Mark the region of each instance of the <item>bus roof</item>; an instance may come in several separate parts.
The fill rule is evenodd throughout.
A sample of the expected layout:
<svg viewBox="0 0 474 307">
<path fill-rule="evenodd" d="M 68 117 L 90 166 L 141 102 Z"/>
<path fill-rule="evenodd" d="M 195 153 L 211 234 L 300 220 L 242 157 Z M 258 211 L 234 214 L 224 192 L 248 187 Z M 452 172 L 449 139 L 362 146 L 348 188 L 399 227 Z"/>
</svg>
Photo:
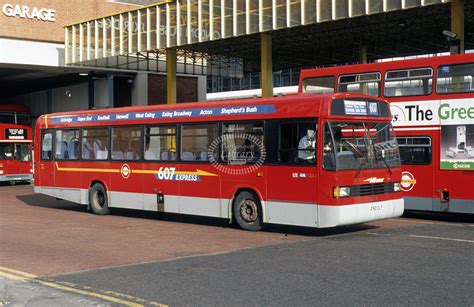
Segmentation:
<svg viewBox="0 0 474 307">
<path fill-rule="evenodd" d="M 325 76 L 356 73 L 375 72 L 377 71 L 382 72 L 389 70 L 404 69 L 418 67 L 430 67 L 451 64 L 458 64 L 468 62 L 474 62 L 474 53 L 468 54 L 450 55 L 442 56 L 426 57 L 414 59 L 402 60 L 397 60 L 382 62 L 377 62 L 371 63 L 346 65 L 302 70 L 300 76 L 298 92 L 302 92 L 302 81 L 307 78 Z"/>
<path fill-rule="evenodd" d="M 0 111 L 5 111 L 24 112 L 29 112 L 29 108 L 25 105 L 15 104 L 0 104 Z"/>
<path fill-rule="evenodd" d="M 117 121 L 121 124 L 138 124 L 155 120 L 160 123 L 187 122 L 198 122 L 220 120 L 249 120 L 269 118 L 293 118 L 316 117 L 330 117 L 330 102 L 334 99 L 346 99 L 381 100 L 364 94 L 342 93 L 334 94 L 303 94 L 266 98 L 260 98 L 192 103 L 182 103 L 170 105 L 161 105 L 139 106 L 67 112 L 57 113 L 41 116 L 37 123 L 41 125 L 47 120 L 46 127 L 58 126 L 66 126 L 73 123 L 79 126 L 91 125 L 109 125 Z M 386 118 L 378 117 L 382 120 L 391 120 L 388 115 Z M 322 108 L 323 104 L 328 107 Z"/>
</svg>

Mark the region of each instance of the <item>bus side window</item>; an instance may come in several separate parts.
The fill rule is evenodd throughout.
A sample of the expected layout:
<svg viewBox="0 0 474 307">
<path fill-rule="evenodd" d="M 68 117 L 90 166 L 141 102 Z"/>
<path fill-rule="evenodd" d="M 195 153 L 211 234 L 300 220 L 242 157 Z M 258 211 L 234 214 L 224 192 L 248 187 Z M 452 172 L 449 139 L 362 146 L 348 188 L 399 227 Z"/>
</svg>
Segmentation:
<svg viewBox="0 0 474 307">
<path fill-rule="evenodd" d="M 55 130 L 55 159 L 62 160 L 75 160 L 79 158 L 79 129 L 66 129 L 64 130 Z"/>
<path fill-rule="evenodd" d="M 255 121 L 253 122 L 227 122 L 223 123 L 223 131 L 221 149 L 221 159 L 224 163 L 233 164 L 231 163 L 240 164 L 255 163 L 260 160 L 265 158 L 264 127 L 263 121 Z M 214 156 L 218 156 L 217 147 L 214 153 Z"/>
<path fill-rule="evenodd" d="M 108 158 L 109 146 L 109 139 L 108 128 L 87 128 L 82 130 L 82 159 L 89 160 L 105 160 Z"/>
<path fill-rule="evenodd" d="M 431 141 L 430 137 L 408 137 L 398 136 L 397 141 L 399 145 L 401 164 L 404 165 L 427 165 L 431 164 L 432 156 L 432 150 Z"/>
<path fill-rule="evenodd" d="M 279 162 L 293 164 L 314 164 L 316 159 L 315 151 L 317 135 L 317 126 L 315 122 L 310 122 L 306 121 L 304 122 L 297 122 L 281 123 L 279 131 Z"/>
<path fill-rule="evenodd" d="M 176 161 L 176 125 L 164 125 L 162 126 L 158 126 L 146 127 L 145 132 L 145 144 L 144 159 L 152 161 L 154 160 L 159 161 Z"/>
<path fill-rule="evenodd" d="M 122 127 L 112 128 L 112 160 L 136 160 L 140 159 L 141 155 L 141 127 L 137 126 L 131 127 Z M 94 147 L 98 147 L 96 151 L 104 150 L 103 140 L 95 140 Z"/>
<path fill-rule="evenodd" d="M 317 94 L 321 94 L 325 93 L 326 94 L 335 92 L 335 77 L 333 76 L 322 76 L 324 77 L 319 77 L 307 78 L 302 81 L 302 89 L 303 93 Z"/>
<path fill-rule="evenodd" d="M 371 73 L 366 73 L 347 75 L 341 75 L 339 78 L 339 85 L 338 92 L 351 92 L 362 93 L 373 96 L 378 97 L 380 94 L 381 76 L 381 72 L 373 72 Z"/>
<path fill-rule="evenodd" d="M 437 71 L 436 90 L 437 94 L 460 93 L 474 92 L 474 63 L 465 63 L 467 64 L 448 65 L 439 67 Z"/>
<path fill-rule="evenodd" d="M 183 124 L 181 132 L 181 146 L 180 157 L 182 161 L 209 161 L 209 158 L 207 154 L 212 142 L 218 138 L 218 123 L 207 123 L 205 124 Z"/>
<path fill-rule="evenodd" d="M 432 93 L 433 79 L 433 69 L 428 67 L 426 68 L 420 68 L 386 71 L 385 78 L 384 97 L 390 97 L 415 96 L 428 95 Z"/>
<path fill-rule="evenodd" d="M 52 143 L 53 145 L 52 136 L 53 136 L 51 131 L 43 131 L 42 134 L 41 153 L 41 159 L 44 160 L 51 160 L 52 158 Z"/>
</svg>

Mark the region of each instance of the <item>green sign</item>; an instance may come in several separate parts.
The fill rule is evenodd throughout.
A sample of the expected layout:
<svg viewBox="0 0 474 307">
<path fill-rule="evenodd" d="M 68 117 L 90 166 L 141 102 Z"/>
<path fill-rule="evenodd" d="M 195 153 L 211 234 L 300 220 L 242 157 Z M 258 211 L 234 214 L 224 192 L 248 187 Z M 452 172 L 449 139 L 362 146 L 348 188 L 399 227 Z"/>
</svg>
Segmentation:
<svg viewBox="0 0 474 307">
<path fill-rule="evenodd" d="M 441 169 L 452 170 L 474 170 L 474 161 L 451 161 L 441 160 L 441 164 L 440 167 Z"/>
</svg>

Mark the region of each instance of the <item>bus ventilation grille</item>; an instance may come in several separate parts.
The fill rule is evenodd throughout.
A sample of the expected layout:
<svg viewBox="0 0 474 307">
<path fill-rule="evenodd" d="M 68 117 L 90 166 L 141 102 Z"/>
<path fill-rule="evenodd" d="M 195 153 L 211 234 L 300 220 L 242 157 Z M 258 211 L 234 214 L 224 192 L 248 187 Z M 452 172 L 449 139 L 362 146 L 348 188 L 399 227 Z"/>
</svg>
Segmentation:
<svg viewBox="0 0 474 307">
<path fill-rule="evenodd" d="M 368 184 L 360 185 L 356 185 L 351 187 L 351 196 L 364 196 L 369 195 L 382 194 L 394 192 L 393 187 L 393 183 L 387 183 Z"/>
</svg>

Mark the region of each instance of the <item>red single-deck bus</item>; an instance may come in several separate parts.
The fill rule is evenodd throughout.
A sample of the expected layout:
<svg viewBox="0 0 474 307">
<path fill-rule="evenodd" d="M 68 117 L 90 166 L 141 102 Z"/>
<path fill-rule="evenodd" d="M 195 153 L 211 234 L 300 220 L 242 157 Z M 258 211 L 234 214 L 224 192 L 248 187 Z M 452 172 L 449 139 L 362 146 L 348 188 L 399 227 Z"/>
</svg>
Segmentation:
<svg viewBox="0 0 474 307">
<path fill-rule="evenodd" d="M 300 79 L 299 93 L 363 92 L 369 95 L 389 100 L 402 160 L 402 189 L 405 193 L 405 209 L 474 214 L 474 124 L 474 54 L 464 54 L 365 64 L 306 70 L 302 71 Z"/>
<path fill-rule="evenodd" d="M 315 227 L 331 227 L 400 216 L 404 210 L 400 189 L 401 172 L 398 147 L 392 130 L 390 109 L 387 102 L 361 94 L 313 95 L 302 94 L 288 97 L 150 106 L 61 113 L 42 116 L 37 120 L 35 149 L 36 163 L 35 191 L 89 206 L 95 214 L 106 214 L 113 207 L 208 216 L 234 220 L 245 230 L 259 230 L 264 222 Z"/>
<path fill-rule="evenodd" d="M 28 108 L 22 105 L 0 105 L 0 182 L 28 182 L 32 180 L 33 172 L 31 149 L 32 143 L 32 132 L 30 118 Z"/>
</svg>

